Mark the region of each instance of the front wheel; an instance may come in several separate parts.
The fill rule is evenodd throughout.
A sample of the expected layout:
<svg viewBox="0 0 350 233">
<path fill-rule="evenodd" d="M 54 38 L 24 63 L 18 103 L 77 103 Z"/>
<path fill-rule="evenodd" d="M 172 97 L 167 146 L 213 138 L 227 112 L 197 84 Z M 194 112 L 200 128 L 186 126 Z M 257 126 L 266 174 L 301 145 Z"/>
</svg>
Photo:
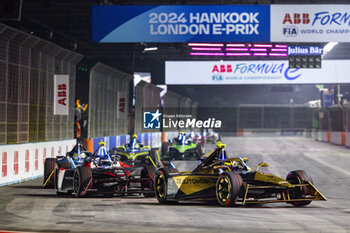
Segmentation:
<svg viewBox="0 0 350 233">
<path fill-rule="evenodd" d="M 162 204 L 174 204 L 178 202 L 176 201 L 169 201 L 167 195 L 168 180 L 168 176 L 167 172 L 163 169 L 161 169 L 156 172 L 155 181 L 155 191 L 156 197 L 159 203 Z"/>
<path fill-rule="evenodd" d="M 88 167 L 78 166 L 76 169 L 73 176 L 73 189 L 76 197 L 82 197 L 86 196 L 86 191 L 92 179 L 91 169 Z"/>
<path fill-rule="evenodd" d="M 240 192 L 243 182 L 243 181 L 241 177 L 238 173 L 230 172 L 225 172 L 219 176 L 216 183 L 216 194 L 217 200 L 220 205 L 225 207 L 232 206 L 236 203 L 237 198 Z"/>
<path fill-rule="evenodd" d="M 148 198 L 149 197 L 154 197 L 155 195 L 155 193 L 150 191 L 154 191 L 154 176 L 156 168 L 153 166 L 148 166 L 143 169 L 141 173 L 141 186 L 143 191 L 147 191 L 144 193 L 143 192 L 144 197 Z"/>
<path fill-rule="evenodd" d="M 167 152 L 169 151 L 170 143 L 168 142 L 163 142 L 161 148 L 161 155 L 163 155 Z"/>
<path fill-rule="evenodd" d="M 288 173 L 286 180 L 292 184 L 307 184 L 309 180 L 309 182 L 313 183 L 313 181 L 311 177 L 307 175 L 307 173 L 303 170 L 295 170 L 297 171 L 292 171 Z M 303 186 L 301 187 L 297 187 L 295 190 L 294 194 L 294 198 L 299 199 L 304 199 L 306 195 L 311 195 L 311 189 L 307 186 Z M 311 203 L 311 201 L 293 201 L 295 202 L 290 202 L 292 205 L 298 207 L 307 205 Z"/>
</svg>

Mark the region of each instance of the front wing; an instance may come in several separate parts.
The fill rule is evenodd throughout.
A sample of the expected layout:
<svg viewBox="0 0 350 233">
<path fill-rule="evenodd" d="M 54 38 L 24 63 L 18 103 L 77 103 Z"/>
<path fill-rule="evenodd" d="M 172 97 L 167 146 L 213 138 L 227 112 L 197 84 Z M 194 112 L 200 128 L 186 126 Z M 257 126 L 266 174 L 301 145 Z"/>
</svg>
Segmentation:
<svg viewBox="0 0 350 233">
<path fill-rule="evenodd" d="M 311 194 L 307 195 L 302 198 L 292 198 L 288 192 L 292 189 L 290 188 L 286 188 L 278 186 L 256 186 L 248 184 L 243 184 L 244 186 L 244 193 L 243 197 L 239 198 L 238 199 L 237 204 L 241 204 L 243 205 L 247 204 L 270 203 L 286 202 L 307 201 L 321 200 L 326 201 L 327 199 L 326 200 L 325 196 L 310 182 L 308 180 L 306 184 L 300 184 L 294 185 L 294 188 L 302 187 L 304 186 L 309 188 Z M 272 190 L 276 190 L 276 197 L 268 198 L 249 198 L 249 193 L 254 191 L 255 190 L 263 190 L 265 189 Z"/>
</svg>

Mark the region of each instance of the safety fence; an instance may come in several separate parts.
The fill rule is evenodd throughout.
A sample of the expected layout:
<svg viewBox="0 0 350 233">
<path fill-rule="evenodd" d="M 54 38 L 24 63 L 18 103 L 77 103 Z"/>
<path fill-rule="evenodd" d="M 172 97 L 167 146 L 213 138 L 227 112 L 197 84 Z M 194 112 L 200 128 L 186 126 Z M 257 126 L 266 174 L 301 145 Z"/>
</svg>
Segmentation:
<svg viewBox="0 0 350 233">
<path fill-rule="evenodd" d="M 63 140 L 61 141 L 42 142 L 34 143 L 28 143 L 13 145 L 0 145 L 0 186 L 20 182 L 27 180 L 32 179 L 39 177 L 43 175 L 43 167 L 45 159 L 51 157 L 55 157 L 58 155 L 64 155 L 73 148 L 75 144 L 75 140 Z"/>
<path fill-rule="evenodd" d="M 75 95 L 75 78 L 76 64 L 82 59 L 81 55 L 58 46 L 52 43 L 0 23 L 0 144 L 5 144 L 42 141 L 66 139 L 73 138 L 74 97 Z M 63 116 L 53 115 L 53 88 L 54 74 L 69 74 L 69 105 L 70 107 L 68 116 Z"/>
<path fill-rule="evenodd" d="M 128 125 L 129 87 L 130 83 L 132 80 L 132 76 L 116 69 L 100 63 L 98 63 L 92 67 L 90 72 L 89 97 L 89 105 L 88 109 L 89 113 L 88 128 L 88 138 L 101 137 L 108 135 L 122 135 L 128 133 Z"/>
<path fill-rule="evenodd" d="M 341 105 L 324 108 L 292 107 L 252 106 L 248 106 L 240 107 L 235 110 L 236 116 L 231 119 L 232 124 L 236 123 L 237 126 L 235 132 L 235 136 L 246 136 L 267 135 L 272 136 L 291 135 L 311 137 L 319 141 L 327 142 L 339 145 L 350 147 L 350 105 L 340 106 Z"/>
<path fill-rule="evenodd" d="M 140 81 L 137 85 L 135 89 L 135 112 L 134 133 L 138 134 L 151 131 L 148 129 L 144 129 L 143 124 L 143 112 L 147 109 L 151 109 L 155 111 L 160 108 L 161 104 L 160 93 L 162 89 L 153 84 L 144 82 L 145 81 Z"/>
<path fill-rule="evenodd" d="M 328 142 L 339 145 L 344 145 L 350 148 L 350 108 L 349 104 L 344 106 L 333 106 L 326 109 L 314 109 L 312 117 L 312 125 L 311 136 L 317 140 L 321 141 Z"/>
</svg>

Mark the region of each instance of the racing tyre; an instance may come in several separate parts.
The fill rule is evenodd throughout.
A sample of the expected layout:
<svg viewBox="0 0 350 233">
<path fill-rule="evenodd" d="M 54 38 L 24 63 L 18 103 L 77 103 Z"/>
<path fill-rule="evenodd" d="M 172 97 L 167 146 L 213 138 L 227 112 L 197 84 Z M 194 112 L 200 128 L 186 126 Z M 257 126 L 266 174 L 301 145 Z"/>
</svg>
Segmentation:
<svg viewBox="0 0 350 233">
<path fill-rule="evenodd" d="M 240 192 L 243 182 L 243 181 L 241 177 L 238 173 L 232 172 L 225 172 L 218 177 L 216 184 L 216 194 L 217 200 L 220 205 L 225 207 L 232 206 L 236 203 L 237 198 Z"/>
<path fill-rule="evenodd" d="M 295 170 L 297 171 L 292 171 L 288 173 L 286 180 L 291 183 L 294 184 L 306 184 L 308 180 L 309 181 L 312 183 L 313 183 L 313 181 L 311 177 L 307 175 L 307 173 L 303 170 Z M 302 187 L 296 188 L 295 197 L 295 198 L 299 199 L 300 198 L 301 199 L 308 195 L 311 195 L 311 191 L 309 187 L 305 186 L 306 187 Z M 296 201 L 292 202 L 288 202 L 290 203 L 294 206 L 298 207 L 307 205 L 311 203 L 311 201 Z"/>
<path fill-rule="evenodd" d="M 161 155 L 163 155 L 167 152 L 168 152 L 170 144 L 168 143 L 170 142 L 163 142 L 161 148 Z"/>
<path fill-rule="evenodd" d="M 168 176 L 167 172 L 163 169 L 161 169 L 156 172 L 155 181 L 155 194 L 157 199 L 160 204 L 170 204 L 177 203 L 177 201 L 171 201 L 167 200 L 167 190 L 168 180 Z"/>
<path fill-rule="evenodd" d="M 47 158 L 46 160 L 45 158 L 44 169 L 44 174 L 43 187 L 46 188 L 54 188 L 55 180 L 55 174 L 53 174 L 55 169 L 55 165 L 56 159 L 54 158 Z"/>
<path fill-rule="evenodd" d="M 197 143 L 196 148 L 200 156 L 204 155 L 204 146 L 201 142 L 200 144 L 198 144 Z"/>
<path fill-rule="evenodd" d="M 158 158 L 157 153 L 159 153 L 157 149 L 152 148 L 149 153 L 149 155 L 154 163 L 156 164 L 154 165 L 158 165 L 160 161 L 158 161 Z"/>
<path fill-rule="evenodd" d="M 92 179 L 91 169 L 88 167 L 80 166 L 76 168 L 76 169 L 73 176 L 73 190 L 76 197 L 82 197 L 86 196 L 86 190 L 88 187 Z"/>
<path fill-rule="evenodd" d="M 143 196 L 147 198 L 150 197 L 155 197 L 154 188 L 154 179 L 156 171 L 156 168 L 153 166 L 147 166 L 149 167 L 145 167 L 141 172 L 141 186 L 143 191 L 147 191 L 147 193 L 143 193 Z M 149 192 L 152 191 L 154 192 Z"/>
</svg>

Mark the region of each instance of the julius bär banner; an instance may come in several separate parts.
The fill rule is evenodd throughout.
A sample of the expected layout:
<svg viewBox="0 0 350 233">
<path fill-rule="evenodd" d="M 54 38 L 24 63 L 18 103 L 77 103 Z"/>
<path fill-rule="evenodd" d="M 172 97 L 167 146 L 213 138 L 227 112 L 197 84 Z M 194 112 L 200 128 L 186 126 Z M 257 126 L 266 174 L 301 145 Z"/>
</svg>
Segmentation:
<svg viewBox="0 0 350 233">
<path fill-rule="evenodd" d="M 206 5 L 197 6 L 175 5 L 143 6 L 132 6 L 92 6 L 92 41 L 99 42 L 240 42 L 244 41 L 255 42 L 263 42 L 270 41 L 270 7 L 267 5 Z"/>
<path fill-rule="evenodd" d="M 288 61 L 281 60 L 275 61 L 266 60 L 264 61 L 182 61 L 167 61 L 165 64 L 165 83 L 171 85 L 199 85 L 252 84 L 306 84 L 339 83 L 350 83 L 349 72 L 350 60 L 326 60 L 322 61 L 322 69 L 307 69 L 289 68 Z"/>
<path fill-rule="evenodd" d="M 350 5 L 271 5 L 271 41 L 286 42 L 350 42 Z"/>
<path fill-rule="evenodd" d="M 69 75 L 54 75 L 54 115 L 69 115 Z"/>
</svg>

